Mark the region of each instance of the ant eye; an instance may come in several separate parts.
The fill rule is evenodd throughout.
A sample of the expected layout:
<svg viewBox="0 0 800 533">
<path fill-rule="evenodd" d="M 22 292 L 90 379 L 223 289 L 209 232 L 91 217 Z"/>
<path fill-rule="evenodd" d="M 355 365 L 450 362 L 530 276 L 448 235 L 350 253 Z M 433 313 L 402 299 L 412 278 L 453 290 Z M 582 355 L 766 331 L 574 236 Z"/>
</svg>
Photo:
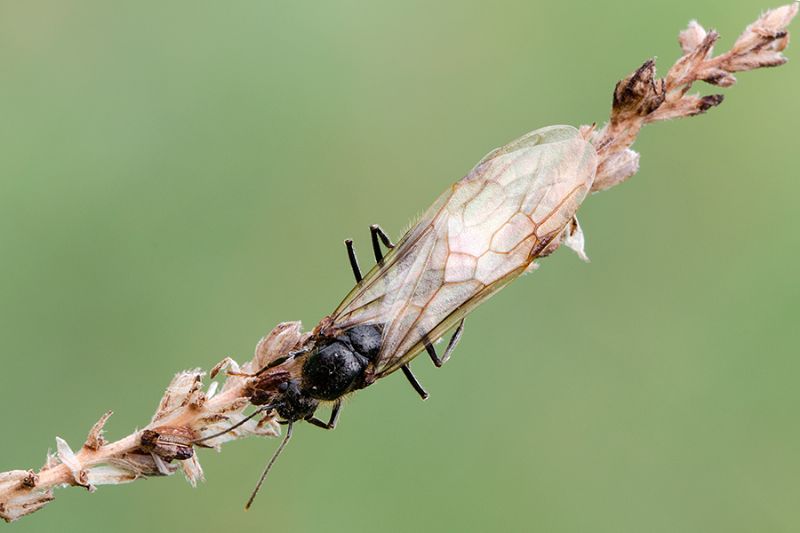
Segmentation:
<svg viewBox="0 0 800 533">
<path fill-rule="evenodd" d="M 283 382 L 279 384 L 277 388 L 279 392 L 285 392 L 287 391 L 289 386 L 288 382 Z"/>
</svg>

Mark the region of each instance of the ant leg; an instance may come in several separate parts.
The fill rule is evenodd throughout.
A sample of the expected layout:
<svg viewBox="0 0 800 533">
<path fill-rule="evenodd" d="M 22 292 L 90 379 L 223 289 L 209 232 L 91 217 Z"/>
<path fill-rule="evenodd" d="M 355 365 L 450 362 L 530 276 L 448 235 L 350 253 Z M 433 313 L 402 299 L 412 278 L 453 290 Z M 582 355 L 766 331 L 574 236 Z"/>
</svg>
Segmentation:
<svg viewBox="0 0 800 533">
<path fill-rule="evenodd" d="M 459 324 L 456 330 L 453 334 L 442 357 L 440 359 L 433 345 L 428 341 L 425 342 L 425 347 L 431 359 L 437 368 L 441 367 L 450 357 L 456 346 L 460 340 L 463 333 L 464 325 L 464 319 L 462 319 Z"/>
<path fill-rule="evenodd" d="M 381 241 L 385 247 L 391 250 L 395 247 L 388 236 L 379 225 L 373 223 L 370 227 L 373 250 L 376 261 L 379 265 L 383 263 L 383 253 L 380 245 Z M 410 369 L 409 364 L 405 364 L 400 367 L 406 378 L 414 389 L 424 401 L 430 396 L 416 378 Z"/>
<path fill-rule="evenodd" d="M 353 245 L 353 241 L 350 239 L 346 239 L 345 243 L 347 250 L 349 261 L 355 278 L 357 283 L 360 283 L 363 279 Z"/>
<path fill-rule="evenodd" d="M 429 396 L 429 395 L 422 386 L 416 378 L 410 369 L 409 364 L 405 364 L 400 367 L 405 376 L 411 385 L 420 396 L 422 400 L 426 400 Z"/>
<path fill-rule="evenodd" d="M 373 250 L 376 261 L 380 265 L 383 261 L 383 255 L 379 241 L 383 242 L 384 246 L 389 249 L 393 249 L 394 245 L 388 236 L 379 225 L 373 223 L 370 227 Z"/>
<path fill-rule="evenodd" d="M 305 420 L 314 425 L 323 429 L 331 430 L 335 429 L 339 416 L 342 404 L 340 399 L 334 405 L 332 409 L 330 418 L 328 422 L 326 423 L 311 415 L 307 418 Z"/>
<path fill-rule="evenodd" d="M 459 342 L 462 336 L 464 328 L 465 319 L 462 318 L 458 326 L 452 336 L 442 357 L 442 364 L 446 363 L 449 359 Z"/>
</svg>

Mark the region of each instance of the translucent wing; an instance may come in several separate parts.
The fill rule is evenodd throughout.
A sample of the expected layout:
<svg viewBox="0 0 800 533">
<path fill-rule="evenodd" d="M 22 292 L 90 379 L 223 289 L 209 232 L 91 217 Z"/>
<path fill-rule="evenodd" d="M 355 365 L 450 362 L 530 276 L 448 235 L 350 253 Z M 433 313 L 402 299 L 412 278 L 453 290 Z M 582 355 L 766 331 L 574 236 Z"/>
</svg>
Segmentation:
<svg viewBox="0 0 800 533">
<path fill-rule="evenodd" d="M 330 334 L 361 324 L 381 324 L 383 329 L 382 348 L 368 371 L 368 382 L 398 369 L 423 349 L 426 341 L 436 340 L 474 307 L 518 276 L 556 239 L 573 216 L 592 184 L 596 167 L 596 150 L 570 126 L 554 126 L 534 131 L 484 157 L 468 175 L 450 187 L 386 257 L 383 263 L 372 269 L 322 325 L 323 333 Z"/>
</svg>

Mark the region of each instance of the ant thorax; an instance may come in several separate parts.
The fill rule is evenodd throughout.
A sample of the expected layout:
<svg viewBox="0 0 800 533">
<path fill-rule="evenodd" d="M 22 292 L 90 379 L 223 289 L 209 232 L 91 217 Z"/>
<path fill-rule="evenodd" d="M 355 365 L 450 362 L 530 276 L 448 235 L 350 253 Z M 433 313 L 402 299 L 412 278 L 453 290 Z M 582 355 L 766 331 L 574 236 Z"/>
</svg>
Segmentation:
<svg viewBox="0 0 800 533">
<path fill-rule="evenodd" d="M 381 325 L 360 325 L 349 329 L 332 338 L 326 337 L 318 339 L 312 352 L 307 356 L 302 369 L 301 391 L 314 399 L 331 401 L 339 398 L 347 393 L 365 387 L 364 377 L 367 366 L 376 357 L 380 350 L 382 329 Z"/>
</svg>

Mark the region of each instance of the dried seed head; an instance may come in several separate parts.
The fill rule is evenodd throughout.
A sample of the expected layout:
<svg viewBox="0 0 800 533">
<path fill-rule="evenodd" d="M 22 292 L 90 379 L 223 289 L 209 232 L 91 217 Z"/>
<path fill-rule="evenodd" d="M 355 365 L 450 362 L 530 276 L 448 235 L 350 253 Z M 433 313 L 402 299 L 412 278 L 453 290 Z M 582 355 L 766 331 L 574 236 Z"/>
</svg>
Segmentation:
<svg viewBox="0 0 800 533">
<path fill-rule="evenodd" d="M 760 18 L 746 28 L 732 47 L 731 54 L 735 56 L 746 55 L 766 46 L 774 46 L 774 50 L 781 51 L 788 41 L 782 42 L 788 36 L 787 27 L 798 12 L 798 1 L 772 10 L 766 11 Z"/>
<path fill-rule="evenodd" d="M 589 258 L 585 252 L 585 237 L 577 217 L 574 216 L 565 229 L 562 238 L 562 244 L 573 250 L 577 254 L 579 258 L 585 262 L 589 262 Z"/>
<path fill-rule="evenodd" d="M 261 339 L 256 347 L 254 357 L 251 364 L 250 371 L 255 372 L 266 366 L 269 362 L 298 348 L 302 345 L 309 335 L 309 333 L 302 333 L 302 324 L 299 322 L 286 322 L 278 325 L 266 336 Z"/>
<path fill-rule="evenodd" d="M 730 87 L 736 83 L 736 77 L 732 74 L 721 69 L 713 67 L 709 67 L 702 70 L 699 76 L 699 79 L 713 85 L 724 87 Z"/>
<path fill-rule="evenodd" d="M 177 471 L 177 466 L 171 464 L 167 465 L 166 472 L 159 467 L 155 460 L 155 456 L 149 453 L 141 453 L 128 453 L 121 456 L 112 458 L 108 461 L 108 465 L 116 467 L 129 473 L 135 478 L 151 476 L 168 475 Z"/>
<path fill-rule="evenodd" d="M 766 12 L 743 32 L 730 51 L 714 57 L 714 45 L 720 36 L 714 31 L 706 31 L 697 21 L 691 21 L 686 29 L 679 34 L 679 41 L 683 54 L 661 81 L 656 78 L 654 61 L 648 61 L 628 77 L 620 81 L 615 88 L 610 120 L 601 130 L 593 133 L 589 127 L 580 130 L 588 134 L 598 153 L 598 169 L 592 191 L 604 190 L 624 181 L 638 170 L 638 156 L 626 152 L 636 139 L 641 128 L 646 123 L 698 115 L 723 102 L 722 94 L 703 96 L 689 93 L 695 82 L 702 81 L 721 87 L 730 87 L 736 83 L 735 72 L 782 65 L 787 59 L 780 53 L 789 43 L 788 25 L 798 12 L 800 3 L 794 3 Z"/>
<path fill-rule="evenodd" d="M 695 95 L 685 95 L 681 99 L 664 106 L 653 114 L 647 117 L 646 122 L 652 122 L 699 115 L 711 108 L 717 106 L 723 102 L 724 96 L 719 94 L 705 96 Z"/>
<path fill-rule="evenodd" d="M 60 462 L 66 466 L 67 466 L 72 476 L 73 483 L 77 485 L 85 485 L 86 483 L 81 481 L 83 468 L 81 463 L 71 448 L 65 440 L 59 437 L 56 437 L 57 449 L 57 455 Z"/>
<path fill-rule="evenodd" d="M 35 512 L 54 499 L 52 490 L 40 491 L 14 491 L 14 497 L 4 501 L 0 501 L 0 518 L 7 522 L 12 522 L 24 516 Z M 9 489 L 4 484 L 0 479 L 0 491 L 5 492 Z"/>
<path fill-rule="evenodd" d="M 689 21 L 688 28 L 679 33 L 679 42 L 684 54 L 689 54 L 706 38 L 706 30 L 695 20 Z"/>
<path fill-rule="evenodd" d="M 636 173 L 639 168 L 639 154 L 631 149 L 627 149 L 612 154 L 599 165 L 596 177 L 592 187 L 592 192 L 597 192 L 605 190 L 614 186 L 624 181 Z"/>
<path fill-rule="evenodd" d="M 702 41 L 678 60 L 669 71 L 666 78 L 666 82 L 669 87 L 677 87 L 683 85 L 689 87 L 694 80 L 698 79 L 697 74 L 701 69 L 704 62 L 710 57 L 713 52 L 713 46 L 720 36 L 717 32 L 712 30 L 706 34 Z"/>
<path fill-rule="evenodd" d="M 196 454 L 187 460 L 181 462 L 180 465 L 185 477 L 192 487 L 196 487 L 198 481 L 204 481 L 204 472 L 196 456 Z"/>
<path fill-rule="evenodd" d="M 663 103 L 665 96 L 665 80 L 656 78 L 655 60 L 649 59 L 640 67 L 629 76 L 617 83 L 614 91 L 613 98 L 611 119 L 612 123 L 626 120 L 630 117 L 644 117 L 651 113 Z"/>
<path fill-rule="evenodd" d="M 32 489 L 37 485 L 39 477 L 33 470 L 27 470 L 27 476 L 24 477 L 21 482 L 21 486 L 25 488 Z"/>
<path fill-rule="evenodd" d="M 85 447 L 91 450 L 97 450 L 105 444 L 106 442 L 103 436 L 103 429 L 110 416 L 114 413 L 111 411 L 106 411 L 91 429 L 84 444 Z"/>
<path fill-rule="evenodd" d="M 157 411 L 151 420 L 151 424 L 164 419 L 180 410 L 190 404 L 202 403 L 202 379 L 205 374 L 200 368 L 181 372 L 175 375 L 162 398 Z"/>
</svg>

